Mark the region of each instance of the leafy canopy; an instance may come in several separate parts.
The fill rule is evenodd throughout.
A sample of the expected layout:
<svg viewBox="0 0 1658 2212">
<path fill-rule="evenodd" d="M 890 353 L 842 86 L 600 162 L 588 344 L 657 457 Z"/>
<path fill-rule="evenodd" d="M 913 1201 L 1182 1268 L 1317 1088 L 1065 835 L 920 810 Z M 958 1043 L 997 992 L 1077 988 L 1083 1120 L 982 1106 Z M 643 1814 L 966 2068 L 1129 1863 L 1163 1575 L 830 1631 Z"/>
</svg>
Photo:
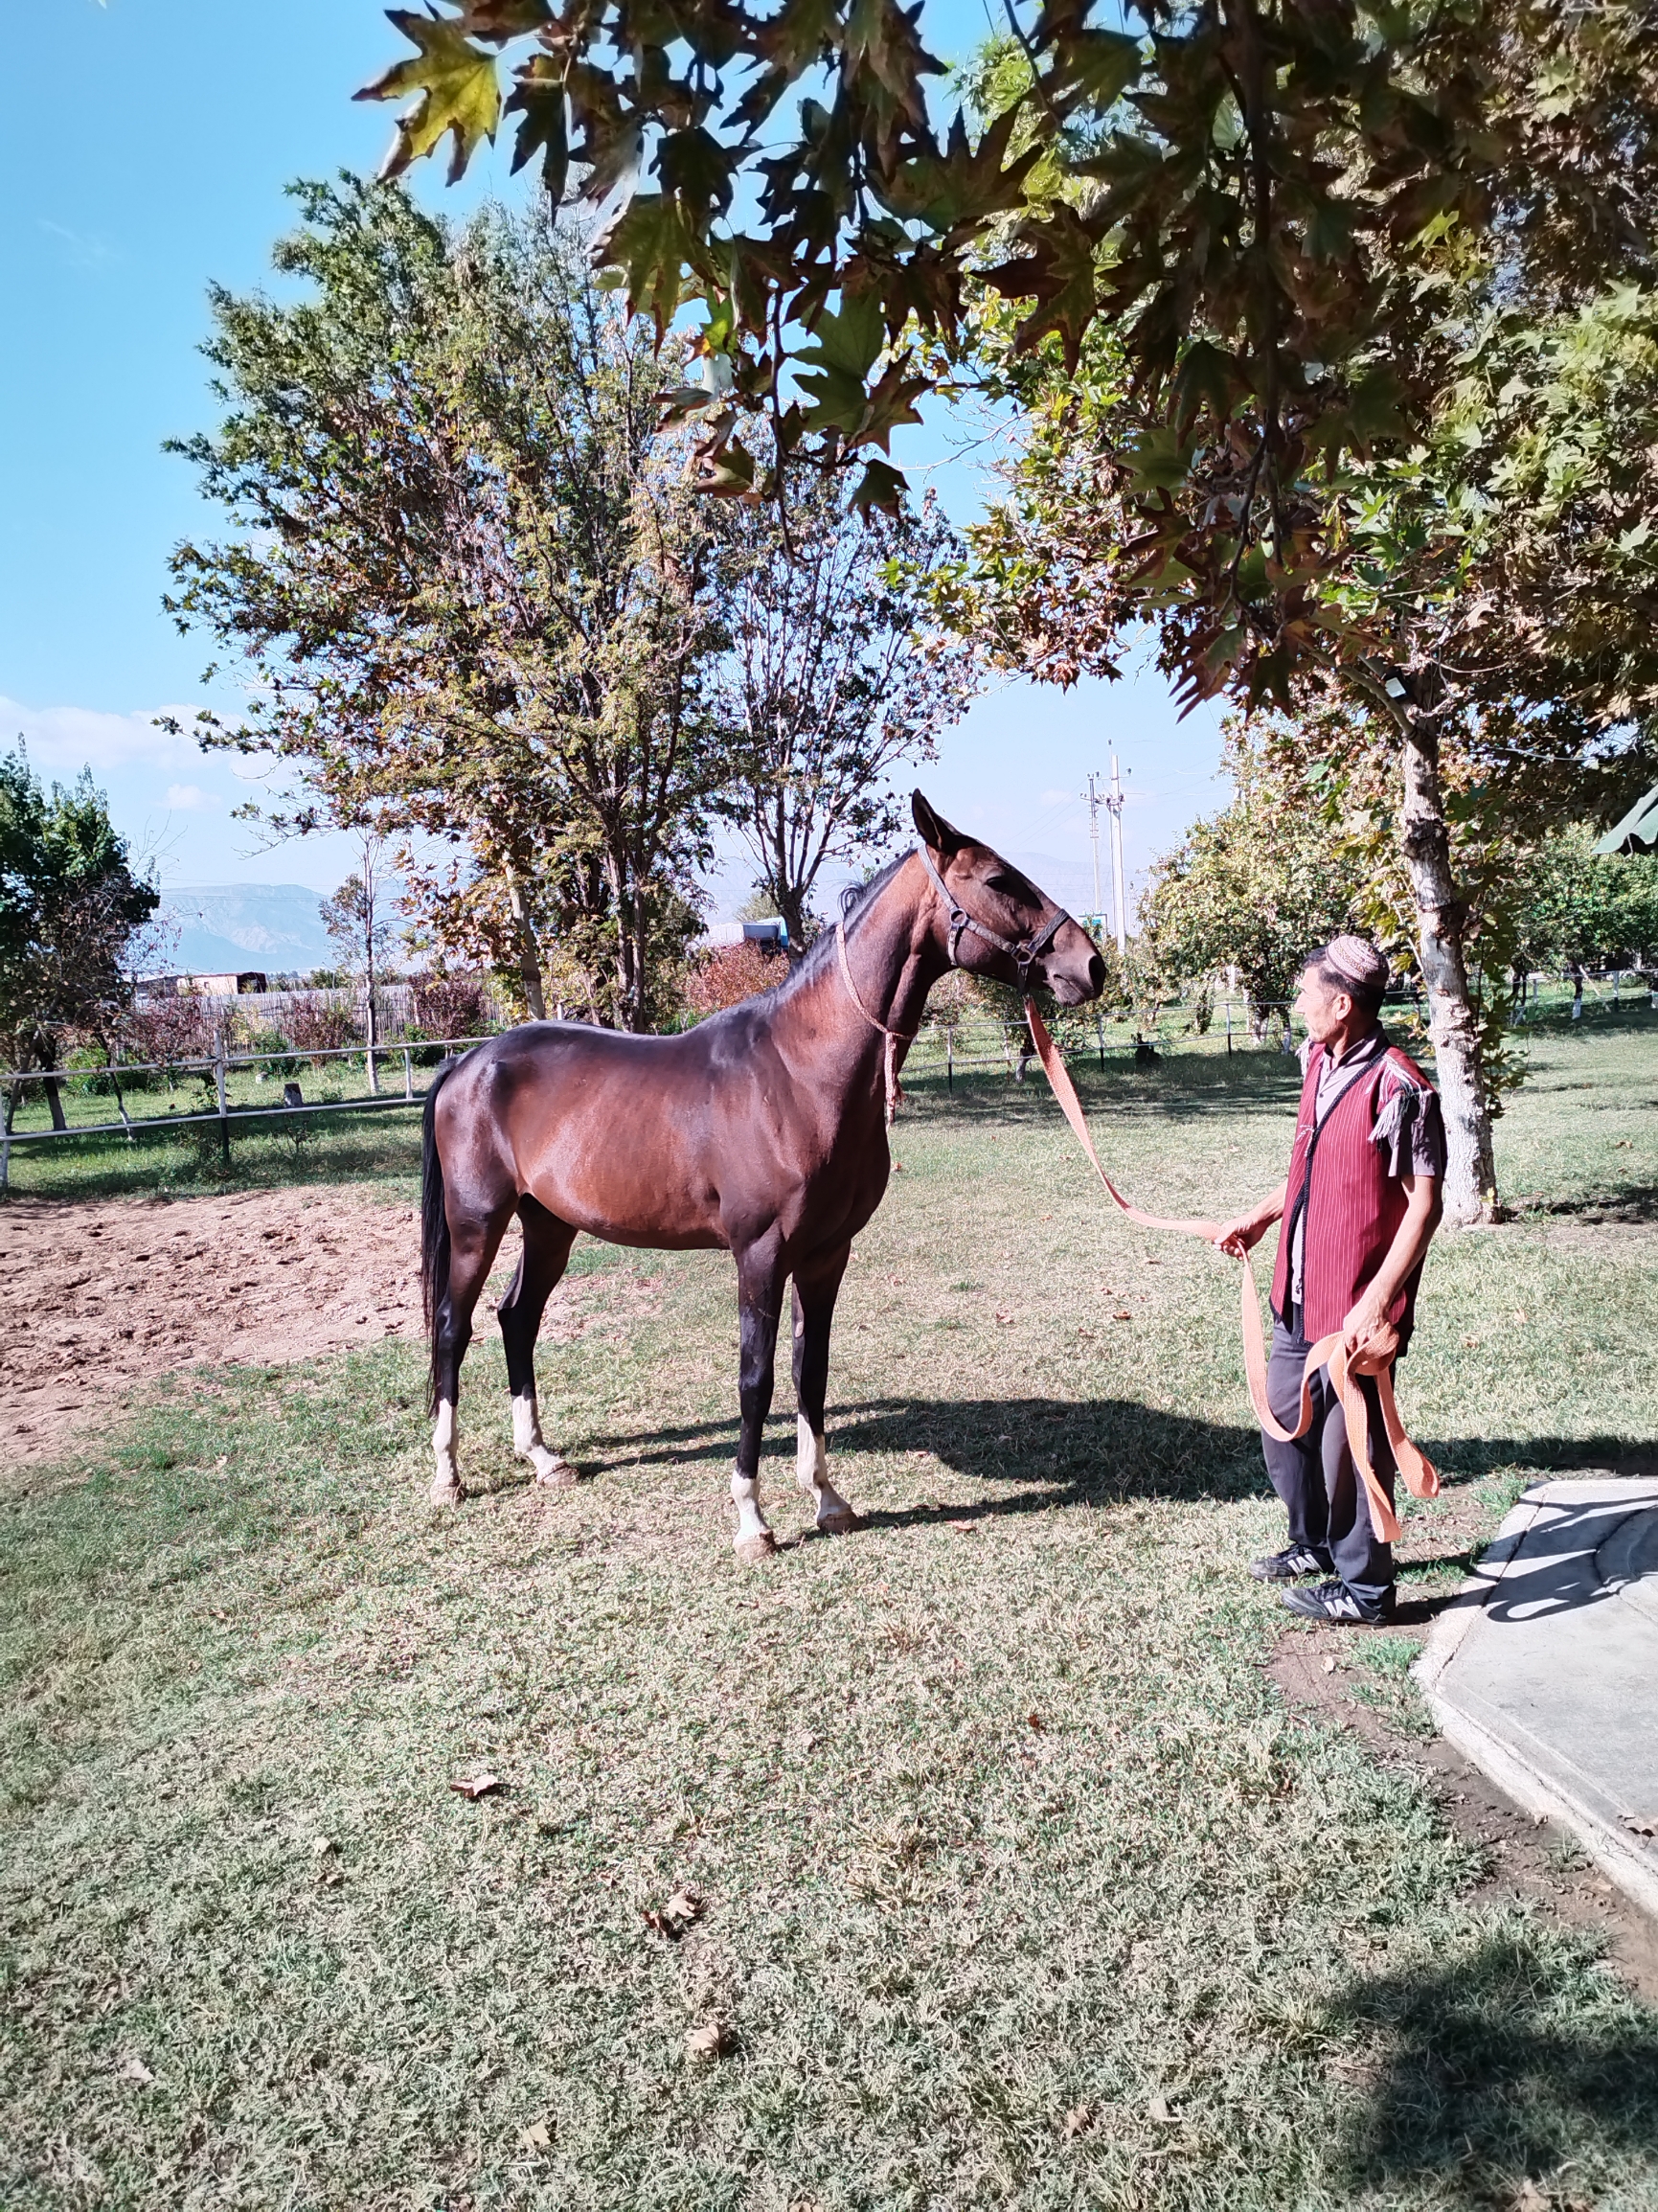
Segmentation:
<svg viewBox="0 0 1658 2212">
<path fill-rule="evenodd" d="M 1013 345 L 1025 356 L 1052 348 L 1074 370 L 1091 331 L 1107 331 L 1147 423 L 1138 478 L 1155 534 L 1190 489 L 1205 521 L 1179 581 L 1193 604 L 1195 689 L 1275 651 L 1290 662 L 1319 646 L 1305 610 L 1327 550 L 1293 493 L 1299 476 L 1412 428 L 1428 396 L 1419 340 L 1433 308 L 1434 251 L 1451 231 L 1477 237 L 1498 216 L 1510 258 L 1555 253 L 1562 210 L 1579 216 L 1579 248 L 1558 273 L 1582 284 L 1647 235 L 1652 176 L 1629 152 L 1647 92 L 1649 0 L 1007 0 L 1023 68 L 977 129 L 939 99 L 923 8 L 880 0 L 435 0 L 431 14 L 391 17 L 420 51 L 367 88 L 366 97 L 417 100 L 398 125 L 394 171 L 450 134 L 455 172 L 498 113 L 516 117 L 515 166 L 536 158 L 555 200 L 577 167 L 588 198 L 608 202 L 600 253 L 662 330 L 692 301 L 702 306 L 702 375 L 674 402 L 699 427 L 704 489 L 741 495 L 758 482 L 740 416 L 768 411 L 777 452 L 864 458 L 859 502 L 895 507 L 905 484 L 882 453 L 925 394 L 962 374 L 973 293 L 983 283 L 1018 307 Z"/>
</svg>

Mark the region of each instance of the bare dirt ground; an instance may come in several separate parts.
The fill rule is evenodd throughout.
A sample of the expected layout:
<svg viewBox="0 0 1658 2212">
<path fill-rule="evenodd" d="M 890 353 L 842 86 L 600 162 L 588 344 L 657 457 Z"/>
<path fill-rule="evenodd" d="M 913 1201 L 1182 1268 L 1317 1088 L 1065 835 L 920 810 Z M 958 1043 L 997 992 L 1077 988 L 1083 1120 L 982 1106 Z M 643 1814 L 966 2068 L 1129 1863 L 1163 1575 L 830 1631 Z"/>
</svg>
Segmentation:
<svg viewBox="0 0 1658 2212">
<path fill-rule="evenodd" d="M 0 1448 L 12 1464 L 52 1457 L 77 1430 L 131 1397 L 135 1386 L 198 1362 L 284 1362 L 420 1328 L 418 1217 L 410 1206 L 388 1206 L 332 1187 L 310 1191 L 280 1190 L 192 1198 L 61 1203 L 11 1200 L 0 1214 L 0 1307 L 9 1316 L 0 1356 Z"/>
<path fill-rule="evenodd" d="M 34 1463 L 57 1456 L 76 1435 L 164 1376 L 199 1363 L 287 1363 L 391 1335 L 420 1335 L 419 1221 L 415 1209 L 336 1186 L 184 1198 L 63 1203 L 12 1199 L 0 1213 L 0 1466 Z M 601 1276 L 561 1284 L 549 1308 L 542 1335 L 556 1342 L 582 1334 L 619 1296 L 632 1311 L 649 1308 L 659 1282 L 631 1275 L 613 1286 Z M 508 1275 L 518 1255 L 516 1231 L 511 1231 L 495 1274 Z"/>
</svg>

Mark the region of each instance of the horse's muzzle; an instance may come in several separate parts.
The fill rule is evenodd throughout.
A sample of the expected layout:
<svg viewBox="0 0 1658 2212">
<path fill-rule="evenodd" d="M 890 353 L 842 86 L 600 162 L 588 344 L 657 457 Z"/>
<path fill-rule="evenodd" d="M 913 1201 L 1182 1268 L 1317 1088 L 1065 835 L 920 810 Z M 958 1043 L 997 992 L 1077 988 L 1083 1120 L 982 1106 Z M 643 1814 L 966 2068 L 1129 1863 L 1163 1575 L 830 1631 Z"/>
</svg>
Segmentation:
<svg viewBox="0 0 1658 2212">
<path fill-rule="evenodd" d="M 1046 980 L 1059 1005 L 1070 1007 L 1100 997 L 1105 984 L 1104 963 L 1087 933 L 1074 921 L 1061 930 L 1042 963 Z"/>
</svg>

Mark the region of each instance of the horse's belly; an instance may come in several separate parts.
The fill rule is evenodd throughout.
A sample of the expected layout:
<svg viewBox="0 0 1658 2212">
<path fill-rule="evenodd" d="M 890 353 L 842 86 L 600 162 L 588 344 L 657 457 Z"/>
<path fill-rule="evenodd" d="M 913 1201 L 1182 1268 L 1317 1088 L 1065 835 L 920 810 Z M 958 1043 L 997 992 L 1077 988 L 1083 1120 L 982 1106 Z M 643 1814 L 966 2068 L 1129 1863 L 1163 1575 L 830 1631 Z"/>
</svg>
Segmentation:
<svg viewBox="0 0 1658 2212">
<path fill-rule="evenodd" d="M 521 1184 L 549 1211 L 580 1230 L 611 1242 L 643 1247 L 690 1248 L 722 1244 L 717 1197 L 681 1131 L 661 1112 L 645 1116 L 608 1083 L 595 1096 L 569 1105 L 529 1141 L 515 1143 Z"/>
</svg>

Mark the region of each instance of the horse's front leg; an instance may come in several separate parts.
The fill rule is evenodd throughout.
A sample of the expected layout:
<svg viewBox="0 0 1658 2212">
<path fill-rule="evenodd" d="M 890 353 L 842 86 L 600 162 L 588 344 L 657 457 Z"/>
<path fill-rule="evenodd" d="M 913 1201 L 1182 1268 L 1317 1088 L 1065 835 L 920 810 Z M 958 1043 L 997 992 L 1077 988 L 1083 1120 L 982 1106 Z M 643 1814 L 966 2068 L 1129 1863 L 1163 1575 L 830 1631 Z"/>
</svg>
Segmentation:
<svg viewBox="0 0 1658 2212">
<path fill-rule="evenodd" d="M 759 1477 L 764 1423 L 772 1399 L 776 1342 L 784 1281 L 779 1238 L 775 1230 L 738 1255 L 740 1343 L 739 1384 L 740 1430 L 731 1493 L 738 1515 L 734 1545 L 738 1559 L 745 1564 L 757 1563 L 775 1551 L 775 1541 L 759 1505 Z"/>
<path fill-rule="evenodd" d="M 828 1478 L 825 1411 L 833 1307 L 850 1253 L 848 1243 L 796 1273 L 793 1302 L 793 1371 L 797 1401 L 797 1483 L 814 1501 L 816 1527 L 825 1534 L 844 1534 L 853 1526 L 853 1509 L 836 1491 Z"/>
</svg>

